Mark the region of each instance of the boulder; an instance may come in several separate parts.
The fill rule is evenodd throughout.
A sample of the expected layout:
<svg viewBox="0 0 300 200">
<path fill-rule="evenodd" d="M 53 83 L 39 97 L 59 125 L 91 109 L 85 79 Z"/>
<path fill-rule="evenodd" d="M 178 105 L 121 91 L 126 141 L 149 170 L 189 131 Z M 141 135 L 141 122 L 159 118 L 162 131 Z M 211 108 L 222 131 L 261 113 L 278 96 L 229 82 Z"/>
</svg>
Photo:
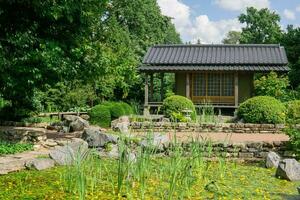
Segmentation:
<svg viewBox="0 0 300 200">
<path fill-rule="evenodd" d="M 69 115 L 65 115 L 64 118 L 64 119 L 66 123 L 69 127 L 70 128 L 69 131 L 72 132 L 76 131 L 80 131 L 85 130 L 83 129 L 89 127 L 89 125 L 88 121 L 85 120 L 78 116 Z"/>
<path fill-rule="evenodd" d="M 111 128 L 116 131 L 118 131 L 122 133 L 127 134 L 129 133 L 130 120 L 128 116 L 123 116 L 117 119 L 112 121 L 111 124 Z"/>
<path fill-rule="evenodd" d="M 294 159 L 285 159 L 281 161 L 280 160 L 276 173 L 276 177 L 281 177 L 279 178 L 285 179 L 291 181 L 299 181 L 300 179 L 300 163 L 298 162 Z"/>
<path fill-rule="evenodd" d="M 55 165 L 55 161 L 49 158 L 35 158 L 35 159 L 26 163 L 25 166 L 28 168 L 33 168 L 39 171 L 42 170 L 54 167 Z"/>
<path fill-rule="evenodd" d="M 279 163 L 281 159 L 279 155 L 272 151 L 268 153 L 266 159 L 266 168 L 277 168 Z"/>
<path fill-rule="evenodd" d="M 92 128 L 85 129 L 82 135 L 82 139 L 86 141 L 88 144 L 88 146 L 94 148 L 99 147 L 103 147 L 106 145 L 104 144 L 111 143 L 116 144 L 118 139 L 116 136 L 108 134 L 101 132 L 99 128 L 91 127 Z"/>
<path fill-rule="evenodd" d="M 146 138 L 140 142 L 140 145 L 145 148 L 155 148 L 157 150 L 162 151 L 169 145 L 170 141 L 169 137 L 167 135 L 163 135 L 158 133 L 154 133 L 152 137 Z"/>
<path fill-rule="evenodd" d="M 73 138 L 71 142 L 66 144 L 65 146 L 57 146 L 53 149 L 55 150 L 50 151 L 50 156 L 57 164 L 62 165 L 68 165 L 72 164 L 77 157 L 79 157 L 82 159 L 87 155 L 88 147 L 88 143 L 81 139 L 77 138 Z"/>
</svg>

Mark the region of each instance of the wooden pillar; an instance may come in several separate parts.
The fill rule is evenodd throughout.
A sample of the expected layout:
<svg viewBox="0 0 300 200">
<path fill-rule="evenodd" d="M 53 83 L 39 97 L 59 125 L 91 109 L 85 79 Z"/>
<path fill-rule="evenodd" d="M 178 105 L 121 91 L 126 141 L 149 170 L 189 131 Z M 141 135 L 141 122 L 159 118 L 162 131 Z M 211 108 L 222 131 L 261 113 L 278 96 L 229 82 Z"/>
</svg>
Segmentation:
<svg viewBox="0 0 300 200">
<path fill-rule="evenodd" d="M 190 73 L 186 73 L 186 97 L 190 99 L 191 98 L 190 95 Z"/>
<path fill-rule="evenodd" d="M 238 98 L 239 100 L 238 96 L 239 98 L 238 91 L 239 87 L 238 86 L 238 72 L 235 72 L 234 77 L 234 89 L 235 103 L 236 108 L 237 107 L 239 103 L 238 102 Z"/>
<path fill-rule="evenodd" d="M 150 76 L 150 102 L 152 102 L 154 97 L 153 95 L 154 93 L 154 80 L 153 73 L 151 73 Z"/>
<path fill-rule="evenodd" d="M 164 73 L 161 73 L 161 78 L 160 76 L 161 82 L 161 101 L 163 101 L 164 97 Z"/>
<path fill-rule="evenodd" d="M 144 103 L 145 107 L 148 106 L 148 74 L 146 74 L 145 77 L 145 99 Z"/>
</svg>

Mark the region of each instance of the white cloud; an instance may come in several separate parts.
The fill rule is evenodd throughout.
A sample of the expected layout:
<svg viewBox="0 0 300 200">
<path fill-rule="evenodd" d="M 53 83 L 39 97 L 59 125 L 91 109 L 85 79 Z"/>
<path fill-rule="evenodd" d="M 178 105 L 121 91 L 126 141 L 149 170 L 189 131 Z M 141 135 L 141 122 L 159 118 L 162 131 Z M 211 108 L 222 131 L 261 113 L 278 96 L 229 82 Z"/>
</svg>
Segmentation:
<svg viewBox="0 0 300 200">
<path fill-rule="evenodd" d="M 300 12 L 300 6 L 299 4 L 296 8 L 296 11 L 299 12 Z"/>
<path fill-rule="evenodd" d="M 295 20 L 296 18 L 295 13 L 293 11 L 286 9 L 285 9 L 283 13 L 284 17 L 290 20 Z"/>
<path fill-rule="evenodd" d="M 221 43 L 222 40 L 226 35 L 229 31 L 233 30 L 237 31 L 241 30 L 241 26 L 242 26 L 237 19 L 232 19 L 216 21 L 211 21 L 208 17 L 207 15 L 201 15 L 196 18 L 196 19 L 193 25 L 191 33 L 192 41 L 194 44 L 199 38 L 202 44 L 203 43 Z"/>
<path fill-rule="evenodd" d="M 220 7 L 227 10 L 236 11 L 240 11 L 244 10 L 248 7 L 254 7 L 258 9 L 265 8 L 270 8 L 270 1 L 268 0 L 215 0 L 215 3 Z"/>
<path fill-rule="evenodd" d="M 191 24 L 190 23 L 190 8 L 186 5 L 177 0 L 157 0 L 158 4 L 160 7 L 163 14 L 167 16 L 172 17 L 172 20 L 175 25 L 178 32 L 183 33 L 187 27 L 188 28 Z"/>
<path fill-rule="evenodd" d="M 181 35 L 184 41 L 190 41 L 196 43 L 199 38 L 202 43 L 220 43 L 226 35 L 228 31 L 233 30 L 241 30 L 241 25 L 237 19 L 231 19 L 215 21 L 211 21 L 207 15 L 201 15 L 193 19 L 191 18 L 190 11 L 190 7 L 184 4 L 178 0 L 157 0 L 163 14 L 172 18 L 173 23 L 174 23 L 177 30 Z"/>
</svg>

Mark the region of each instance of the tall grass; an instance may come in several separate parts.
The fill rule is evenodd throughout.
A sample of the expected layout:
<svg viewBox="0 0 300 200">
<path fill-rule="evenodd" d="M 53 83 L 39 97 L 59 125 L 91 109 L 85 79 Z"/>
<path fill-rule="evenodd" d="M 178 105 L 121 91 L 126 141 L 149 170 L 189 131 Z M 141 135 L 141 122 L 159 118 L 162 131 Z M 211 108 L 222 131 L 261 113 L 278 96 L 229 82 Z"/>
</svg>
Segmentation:
<svg viewBox="0 0 300 200">
<path fill-rule="evenodd" d="M 159 150 L 153 142 L 154 132 L 148 131 L 146 136 L 147 146 L 135 146 L 128 142 L 128 136 L 121 135 L 118 142 L 119 154 L 117 160 L 96 157 L 98 151 L 94 150 L 86 154 L 79 153 L 74 155 L 74 161 L 71 165 L 66 167 L 62 177 L 65 189 L 68 193 L 77 195 L 82 200 L 89 196 L 95 195 L 99 189 L 107 190 L 111 191 L 112 198 L 141 199 L 148 199 L 149 195 L 157 197 L 161 199 L 193 199 L 194 188 L 199 182 L 206 183 L 202 188 L 214 186 L 215 195 L 220 195 L 222 191 L 219 186 L 220 182 L 215 181 L 226 177 L 227 167 L 226 159 L 220 156 L 217 158 L 218 170 L 210 180 L 206 175 L 207 170 L 212 170 L 212 163 L 203 157 L 213 157 L 213 145 L 211 141 L 200 138 L 191 138 L 191 141 L 185 145 L 178 141 L 175 130 L 173 133 L 173 138 L 167 152 L 168 155 L 161 158 L 156 157 Z M 135 153 L 136 159 L 129 158 L 133 150 Z"/>
</svg>

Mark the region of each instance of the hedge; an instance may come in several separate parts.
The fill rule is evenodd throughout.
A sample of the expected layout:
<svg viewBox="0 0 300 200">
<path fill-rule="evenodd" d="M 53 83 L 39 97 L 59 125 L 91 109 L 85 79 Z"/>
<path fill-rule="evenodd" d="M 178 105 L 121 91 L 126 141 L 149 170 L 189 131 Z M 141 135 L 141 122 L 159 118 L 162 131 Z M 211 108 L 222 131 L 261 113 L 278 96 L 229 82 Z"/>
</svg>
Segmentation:
<svg viewBox="0 0 300 200">
<path fill-rule="evenodd" d="M 89 117 L 90 115 L 90 120 L 91 124 L 98 125 L 102 127 L 109 127 L 111 122 L 111 115 L 110 110 L 108 106 L 102 105 L 101 104 L 93 107 L 88 113 Z"/>
<path fill-rule="evenodd" d="M 265 96 L 257 96 L 252 98 L 251 98 L 242 103 L 238 109 L 238 110 L 237 114 L 239 118 L 244 120 L 244 122 L 249 123 L 270 123 L 275 124 L 284 123 L 285 121 L 285 112 L 286 110 L 284 104 L 282 103 L 278 100 L 273 97 Z"/>
</svg>

